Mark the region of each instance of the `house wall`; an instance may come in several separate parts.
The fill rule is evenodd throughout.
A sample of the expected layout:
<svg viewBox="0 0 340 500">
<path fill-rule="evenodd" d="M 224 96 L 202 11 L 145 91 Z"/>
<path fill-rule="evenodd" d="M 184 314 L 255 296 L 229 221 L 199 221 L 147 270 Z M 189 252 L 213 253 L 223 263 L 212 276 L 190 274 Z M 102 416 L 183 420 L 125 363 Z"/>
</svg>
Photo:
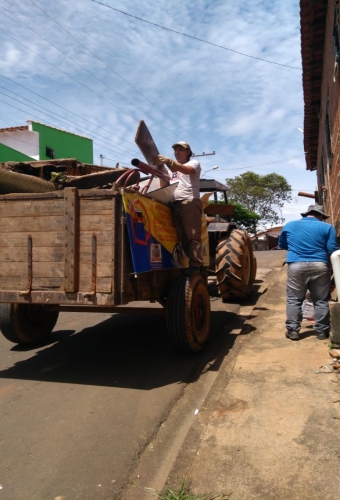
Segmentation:
<svg viewBox="0 0 340 500">
<path fill-rule="evenodd" d="M 7 146 L 7 150 L 4 146 L 0 150 L 0 162 L 11 161 L 27 161 L 33 159 L 39 159 L 39 134 L 26 130 L 14 130 L 0 133 L 0 145 Z M 27 156 L 27 160 L 22 160 L 20 153 L 25 156 Z M 18 154 L 14 157 L 16 151 Z"/>
<path fill-rule="evenodd" d="M 75 158 L 79 161 L 92 164 L 93 162 L 93 144 L 91 139 L 79 136 L 38 123 L 32 121 L 30 124 L 32 130 L 39 133 L 40 160 L 51 159 L 51 156 L 46 155 L 46 148 L 49 148 L 54 151 L 54 158 Z"/>
<path fill-rule="evenodd" d="M 339 108 L 340 88 L 340 61 L 337 70 L 337 75 L 334 77 L 335 65 L 335 55 L 338 50 L 340 55 L 340 12 L 335 12 L 336 0 L 329 0 L 328 5 L 324 51 L 321 93 L 321 110 L 315 110 L 315 114 L 319 113 L 319 127 L 318 146 L 317 169 L 318 189 L 319 203 L 324 205 L 326 213 L 330 214 L 330 218 L 328 221 L 336 227 L 337 235 L 340 236 L 340 180 L 339 176 L 340 168 L 340 112 Z M 339 30 L 334 30 L 336 20 L 339 24 Z"/>
<path fill-rule="evenodd" d="M 26 155 L 18 151 L 0 143 L 0 163 L 2 162 L 11 161 L 18 162 L 23 161 L 23 162 L 32 160 L 32 157 Z"/>
</svg>

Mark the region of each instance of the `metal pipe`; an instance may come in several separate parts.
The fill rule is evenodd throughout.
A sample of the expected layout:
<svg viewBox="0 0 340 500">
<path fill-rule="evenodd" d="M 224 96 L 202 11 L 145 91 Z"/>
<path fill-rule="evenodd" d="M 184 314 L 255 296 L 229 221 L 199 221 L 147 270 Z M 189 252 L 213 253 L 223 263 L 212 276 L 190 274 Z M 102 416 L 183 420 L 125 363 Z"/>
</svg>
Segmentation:
<svg viewBox="0 0 340 500">
<path fill-rule="evenodd" d="M 337 292 L 338 301 L 339 301 L 340 287 L 340 250 L 337 250 L 331 254 L 331 260 L 333 271 L 334 279 Z"/>
<path fill-rule="evenodd" d="M 170 181 L 170 176 L 154 167 L 151 166 L 143 162 L 136 158 L 132 160 L 131 159 L 131 164 L 136 167 L 140 170 L 145 174 L 150 174 L 160 178 L 168 182 Z"/>
</svg>

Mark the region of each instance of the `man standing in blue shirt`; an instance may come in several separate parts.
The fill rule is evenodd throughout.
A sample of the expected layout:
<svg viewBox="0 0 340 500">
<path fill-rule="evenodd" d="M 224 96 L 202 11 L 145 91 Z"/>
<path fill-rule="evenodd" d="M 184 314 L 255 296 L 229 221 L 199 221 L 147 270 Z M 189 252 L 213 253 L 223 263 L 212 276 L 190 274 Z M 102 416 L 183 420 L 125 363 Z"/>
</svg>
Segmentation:
<svg viewBox="0 0 340 500">
<path fill-rule="evenodd" d="M 286 259 L 287 265 L 287 282 L 286 297 L 287 301 L 286 312 L 286 337 L 292 340 L 299 340 L 299 334 L 302 318 L 302 304 L 308 288 L 311 294 L 314 307 L 314 329 L 319 340 L 328 339 L 330 326 L 329 322 L 330 316 L 328 298 L 329 300 L 331 277 L 329 263 L 329 256 L 335 251 L 339 249 L 335 230 L 333 226 L 324 222 L 329 216 L 323 212 L 323 207 L 319 205 L 311 205 L 306 212 L 301 214 L 303 219 L 286 223 L 279 237 L 279 247 L 288 250 Z"/>
</svg>

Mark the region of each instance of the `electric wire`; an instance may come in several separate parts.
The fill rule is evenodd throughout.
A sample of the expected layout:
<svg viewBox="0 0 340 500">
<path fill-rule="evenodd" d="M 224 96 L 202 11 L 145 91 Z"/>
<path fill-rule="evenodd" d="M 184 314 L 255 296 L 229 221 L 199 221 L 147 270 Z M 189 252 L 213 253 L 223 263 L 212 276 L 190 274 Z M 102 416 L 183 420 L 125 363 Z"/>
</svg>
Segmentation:
<svg viewBox="0 0 340 500">
<path fill-rule="evenodd" d="M 20 84 L 0 73 L 0 76 L 18 86 L 19 86 L 35 95 L 66 111 L 94 126 L 104 131 L 109 133 L 111 135 L 116 137 L 121 141 L 125 142 L 130 145 L 134 144 L 106 129 L 87 119 L 60 105 L 30 89 Z"/>
<path fill-rule="evenodd" d="M 75 40 L 89 52 L 99 61 L 103 64 L 131 88 L 146 100 L 150 104 L 162 113 L 174 123 L 192 137 L 198 141 L 202 144 L 204 144 L 200 139 L 195 136 L 176 121 L 159 107 L 123 77 L 113 68 L 103 60 L 96 54 L 86 45 L 82 42 L 69 31 L 48 13 L 40 6 L 36 4 L 33 0 L 29 0 L 38 8 L 48 17 L 53 21 L 61 28 L 70 36 Z"/>
<path fill-rule="evenodd" d="M 172 32 L 195 40 L 204 43 L 208 44 L 221 49 L 227 50 L 242 56 L 258 60 L 264 62 L 293 69 L 301 70 L 303 68 L 288 65 L 268 60 L 247 54 L 237 51 L 233 49 L 216 44 L 182 32 L 169 28 L 160 25 L 133 15 L 96 0 L 91 0 L 94 2 L 101 5 L 125 15 L 138 20 L 145 23 L 155 26 L 164 30 Z"/>
<path fill-rule="evenodd" d="M 107 138 L 95 132 L 91 131 L 80 125 L 70 120 L 65 121 L 65 118 L 50 110 L 30 100 L 19 95 L 12 91 L 7 89 L 0 84 L 0 87 L 13 94 L 23 99 L 28 102 L 30 102 L 36 106 L 43 109 L 45 111 L 40 111 L 40 110 L 28 104 L 6 94 L 0 90 L 0 94 L 4 95 L 9 98 L 20 103 L 25 105 L 30 108 L 42 113 L 51 118 L 57 117 L 57 121 L 59 121 L 70 127 L 70 122 L 73 126 L 73 128 L 79 128 L 84 130 L 92 135 L 102 138 L 103 142 L 105 142 L 111 146 L 112 146 L 112 143 L 107 142 Z M 115 147 L 122 150 L 124 153 L 129 152 L 135 155 L 137 150 L 132 150 L 123 146 L 116 145 Z M 54 114 L 52 116 L 45 112 L 47 111 Z M 120 151 L 115 151 L 118 153 Z"/>
<path fill-rule="evenodd" d="M 13 14 L 1 4 L 0 7 L 8 13 L 12 17 L 32 31 L 64 56 L 71 60 L 75 64 L 85 71 L 90 75 L 127 102 L 151 120 L 156 123 L 175 136 L 175 132 L 174 132 L 148 114 L 105 82 L 74 59 L 60 49 L 40 33 L 23 21 Z M 131 118 L 133 118 L 131 115 L 103 97 L 96 92 L 77 80 L 77 79 L 67 73 L 49 61 L 48 61 L 41 56 L 25 45 L 21 44 L 27 49 L 50 64 L 61 71 L 70 78 L 92 92 L 93 92 L 99 97 L 105 100 L 117 109 Z M 2 30 L 0 30 L 8 36 L 12 36 Z M 162 137 L 169 140 L 167 137 L 163 136 Z M 12 38 L 18 42 L 13 36 Z"/>
<path fill-rule="evenodd" d="M 0 31 L 1 31 L 8 36 L 24 47 L 32 52 L 43 60 L 47 62 L 73 80 L 84 87 L 88 90 L 92 92 L 100 98 L 104 100 L 132 118 L 130 115 L 122 110 L 110 101 L 109 101 L 82 83 L 77 80 L 73 77 L 59 68 L 55 65 L 44 58 L 15 38 L 4 31 L 0 27 Z M 25 23 L 9 12 L 10 15 L 19 21 L 23 24 L 31 29 L 48 43 L 52 46 L 57 50 L 77 64 L 83 69 L 88 72 L 89 71 L 84 68 L 78 63 L 68 56 L 54 45 L 52 44 L 44 37 L 31 28 Z M 90 71 L 89 73 L 93 76 L 95 76 Z M 100 80 L 98 80 L 102 83 L 106 84 Z M 128 102 L 134 106 L 129 100 Z M 4 7 L 0 5 L 2 7 L 8 12 Z M 234 168 L 229 170 L 235 170 Z M 116 93 L 119 95 L 121 94 Z M 243 167 L 246 168 L 248 167 Z"/>
<path fill-rule="evenodd" d="M 1 99 L 0 98 L 0 102 L 2 102 L 11 107 L 20 111 L 25 112 L 27 111 L 25 111 L 12 104 L 6 102 Z M 110 151 L 114 153 L 117 153 L 117 151 L 115 151 L 105 146 L 100 144 L 100 147 L 103 148 L 108 149 L 106 150 Z M 32 143 L 22 140 L 23 139 L 14 138 L 14 140 L 28 144 L 30 144 Z M 129 157 L 126 155 L 119 153 L 121 156 L 131 159 L 131 157 Z M 41 118 L 31 114 L 31 116 L 37 118 L 39 121 L 40 119 Z M 46 120 L 47 121 L 45 122 L 53 127 L 55 126 Z"/>
<path fill-rule="evenodd" d="M 44 61 L 49 62 L 41 56 L 35 52 L 30 49 L 26 46 L 7 33 L 0 29 L 0 30 L 8 36 L 9 36 L 17 42 L 24 46 L 26 49 L 30 50 L 35 54 L 42 58 Z M 251 166 L 247 166 L 240 168 L 230 168 L 220 169 L 223 170 L 242 170 L 248 168 L 254 168 L 260 165 L 249 165 Z M 41 35 L 34 30 L 32 30 L 36 33 L 44 39 L 44 40 L 55 48 L 67 57 L 69 57 L 55 46 L 49 42 L 46 38 Z M 58 69 L 64 73 L 69 77 L 73 79 L 78 83 L 79 83 L 84 86 L 84 85 L 79 82 L 75 79 L 62 70 L 51 63 L 48 64 L 51 64 Z M 15 16 L 14 15 L 10 13 L 13 17 L 17 19 L 23 24 L 28 27 L 30 27 L 25 23 L 24 23 Z M 268 164 L 284 162 L 288 160 L 284 159 L 283 160 L 279 160 L 276 162 L 271 162 Z M 97 93 L 85 86 L 85 88 L 86 88 L 100 97 Z M 85 68 L 84 68 L 71 58 L 70 57 L 71 60 L 87 71 Z M 109 101 L 107 101 L 111 104 L 116 107 L 114 104 Z M 133 105 L 129 100 L 128 102 Z M 92 124 L 96 126 L 98 125 L 94 124 Z M 116 108 L 119 109 L 121 112 L 120 108 Z M 8 12 L 6 8 L 5 10 Z M 91 75 L 93 74 L 89 72 Z M 119 95 L 121 94 L 116 93 Z M 129 141 L 124 141 L 127 142 Z M 260 166 L 262 165 L 261 163 Z"/>
</svg>

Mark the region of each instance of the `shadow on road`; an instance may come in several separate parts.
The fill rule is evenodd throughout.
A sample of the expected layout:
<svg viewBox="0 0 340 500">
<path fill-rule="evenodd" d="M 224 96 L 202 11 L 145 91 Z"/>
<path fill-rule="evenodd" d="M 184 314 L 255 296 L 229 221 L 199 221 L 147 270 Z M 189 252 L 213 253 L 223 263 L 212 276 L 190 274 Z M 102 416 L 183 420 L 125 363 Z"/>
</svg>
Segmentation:
<svg viewBox="0 0 340 500">
<path fill-rule="evenodd" d="M 186 354 L 175 350 L 167 338 L 165 316 L 161 315 L 115 314 L 101 322 L 77 333 L 73 330 L 60 330 L 56 329 L 45 343 L 31 347 L 15 346 L 10 350 L 23 356 L 12 366 L 0 372 L 1 378 L 22 379 L 53 382 L 118 387 L 148 390 L 174 383 L 189 383 L 197 380 L 208 364 L 210 370 L 217 370 L 224 358 L 228 354 L 237 336 L 229 333 L 234 328 L 242 328 L 245 319 L 232 312 L 222 311 L 214 311 L 211 315 L 211 337 L 205 350 L 197 354 Z"/>
</svg>

